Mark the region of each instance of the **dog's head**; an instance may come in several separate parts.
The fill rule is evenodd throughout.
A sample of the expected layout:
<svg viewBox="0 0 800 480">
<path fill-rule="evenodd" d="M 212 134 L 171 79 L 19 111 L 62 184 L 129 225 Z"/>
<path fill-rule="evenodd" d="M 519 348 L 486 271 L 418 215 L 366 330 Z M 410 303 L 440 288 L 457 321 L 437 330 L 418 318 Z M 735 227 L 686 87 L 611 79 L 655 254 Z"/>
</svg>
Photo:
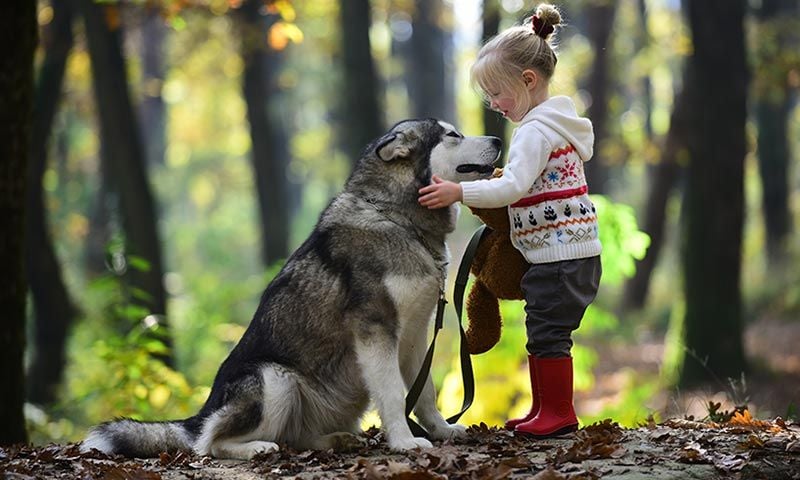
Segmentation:
<svg viewBox="0 0 800 480">
<path fill-rule="evenodd" d="M 486 136 L 465 136 L 449 123 L 433 119 L 403 121 L 397 124 L 388 132 L 374 143 L 374 153 L 381 161 L 389 163 L 403 163 L 405 168 L 413 168 L 417 182 L 421 184 L 428 184 L 432 175 L 436 175 L 444 179 L 456 182 L 480 179 L 490 177 L 501 152 L 501 142 L 499 138 Z"/>
</svg>

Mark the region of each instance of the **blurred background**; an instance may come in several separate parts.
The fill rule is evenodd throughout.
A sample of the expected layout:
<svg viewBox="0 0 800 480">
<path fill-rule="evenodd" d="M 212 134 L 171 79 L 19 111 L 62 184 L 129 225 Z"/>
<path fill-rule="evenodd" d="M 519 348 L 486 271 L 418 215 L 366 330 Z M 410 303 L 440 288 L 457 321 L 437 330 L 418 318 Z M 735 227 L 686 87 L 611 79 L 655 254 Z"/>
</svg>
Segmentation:
<svg viewBox="0 0 800 480">
<path fill-rule="evenodd" d="M 340 189 L 364 146 L 403 118 L 434 116 L 453 123 L 467 135 L 498 135 L 507 142 L 513 126 L 486 108 L 469 83 L 468 70 L 482 41 L 530 15 L 537 5 L 523 0 L 163 0 L 134 1 L 44 0 L 38 2 L 39 42 L 28 199 L 27 262 L 29 285 L 26 416 L 33 443 L 75 441 L 83 436 L 88 425 L 120 416 L 151 420 L 191 416 L 202 406 L 218 366 L 245 330 L 267 283 L 312 229 L 321 210 Z M 600 292 L 575 337 L 576 410 L 583 424 L 610 417 L 628 427 L 672 416 L 714 417 L 747 405 L 756 417 L 797 417 L 800 388 L 800 243 L 796 227 L 800 213 L 800 109 L 800 1 L 796 0 L 565 0 L 559 3 L 566 24 L 557 34 L 559 61 L 550 93 L 570 96 L 595 125 L 596 153 L 586 170 L 601 222 L 604 274 Z M 462 421 L 496 425 L 530 407 L 522 303 L 505 302 L 503 340 L 490 352 L 473 358 L 477 388 L 476 401 Z M 450 309 L 437 348 L 433 373 L 444 415 L 458 411 L 462 398 L 455 313 Z M 452 257 L 449 290 L 466 241 L 479 222 L 465 208 L 449 241 Z"/>
</svg>

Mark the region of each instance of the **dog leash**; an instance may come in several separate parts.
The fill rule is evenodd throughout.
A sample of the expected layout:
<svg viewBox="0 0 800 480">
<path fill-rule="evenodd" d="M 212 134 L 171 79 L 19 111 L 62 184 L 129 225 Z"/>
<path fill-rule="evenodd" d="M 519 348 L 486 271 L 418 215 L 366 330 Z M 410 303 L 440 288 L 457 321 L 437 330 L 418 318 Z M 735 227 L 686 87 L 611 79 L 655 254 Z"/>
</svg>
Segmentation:
<svg viewBox="0 0 800 480">
<path fill-rule="evenodd" d="M 483 238 L 492 230 L 485 225 L 481 225 L 473 234 L 463 254 L 454 285 L 453 300 L 458 320 L 460 335 L 460 358 L 464 395 L 461 411 L 445 420 L 452 425 L 463 415 L 473 402 L 475 387 L 470 355 L 466 343 L 466 336 L 462 322 L 463 299 L 472 262 L 478 247 Z M 444 297 L 444 291 L 440 290 L 435 319 L 433 337 L 419 372 L 406 397 L 406 405 L 405 412 L 408 425 L 415 436 L 429 437 L 428 432 L 416 422 L 409 417 L 414 407 L 430 373 L 437 335 L 442 328 L 445 308 L 447 302 Z"/>
</svg>

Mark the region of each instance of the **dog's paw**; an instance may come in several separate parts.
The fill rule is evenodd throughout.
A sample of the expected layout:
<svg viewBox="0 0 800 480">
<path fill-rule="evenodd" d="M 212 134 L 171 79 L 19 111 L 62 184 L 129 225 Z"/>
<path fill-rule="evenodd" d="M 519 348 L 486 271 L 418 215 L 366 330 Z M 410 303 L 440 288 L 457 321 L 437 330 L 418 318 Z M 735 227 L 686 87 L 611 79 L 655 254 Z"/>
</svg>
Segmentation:
<svg viewBox="0 0 800 480">
<path fill-rule="evenodd" d="M 400 451 L 408 450 L 418 448 L 423 448 L 425 449 L 433 447 L 432 443 L 426 439 L 421 437 L 408 437 L 406 438 L 388 442 L 391 450 Z"/>
<path fill-rule="evenodd" d="M 466 427 L 459 424 L 446 424 L 435 429 L 429 432 L 431 437 L 436 440 L 446 440 L 466 437 Z"/>
<path fill-rule="evenodd" d="M 257 455 L 277 451 L 279 448 L 276 443 L 265 441 L 252 441 L 243 443 L 224 442 L 213 447 L 211 451 L 212 456 L 219 458 L 237 459 L 244 460 L 249 460 Z"/>
<path fill-rule="evenodd" d="M 276 443 L 264 441 L 252 441 L 242 445 L 246 448 L 242 449 L 244 453 L 243 458 L 250 459 L 259 454 L 271 453 L 279 450 L 279 447 Z"/>
</svg>

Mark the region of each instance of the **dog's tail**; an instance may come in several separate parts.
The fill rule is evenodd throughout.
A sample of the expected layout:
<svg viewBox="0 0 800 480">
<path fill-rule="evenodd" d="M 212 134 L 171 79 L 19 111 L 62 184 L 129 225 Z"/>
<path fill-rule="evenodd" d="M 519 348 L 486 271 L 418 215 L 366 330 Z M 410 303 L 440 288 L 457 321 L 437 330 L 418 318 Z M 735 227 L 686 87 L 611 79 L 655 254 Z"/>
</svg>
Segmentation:
<svg viewBox="0 0 800 480">
<path fill-rule="evenodd" d="M 162 452 L 168 451 L 185 450 L 192 451 L 192 446 L 194 442 L 193 435 L 186 429 L 184 420 L 168 422 L 144 422 L 128 419 L 120 419 L 115 421 L 107 422 L 94 427 L 80 446 L 81 451 L 86 452 L 95 449 L 108 454 L 120 454 L 127 457 L 135 457 L 142 458 L 157 457 Z"/>
</svg>

